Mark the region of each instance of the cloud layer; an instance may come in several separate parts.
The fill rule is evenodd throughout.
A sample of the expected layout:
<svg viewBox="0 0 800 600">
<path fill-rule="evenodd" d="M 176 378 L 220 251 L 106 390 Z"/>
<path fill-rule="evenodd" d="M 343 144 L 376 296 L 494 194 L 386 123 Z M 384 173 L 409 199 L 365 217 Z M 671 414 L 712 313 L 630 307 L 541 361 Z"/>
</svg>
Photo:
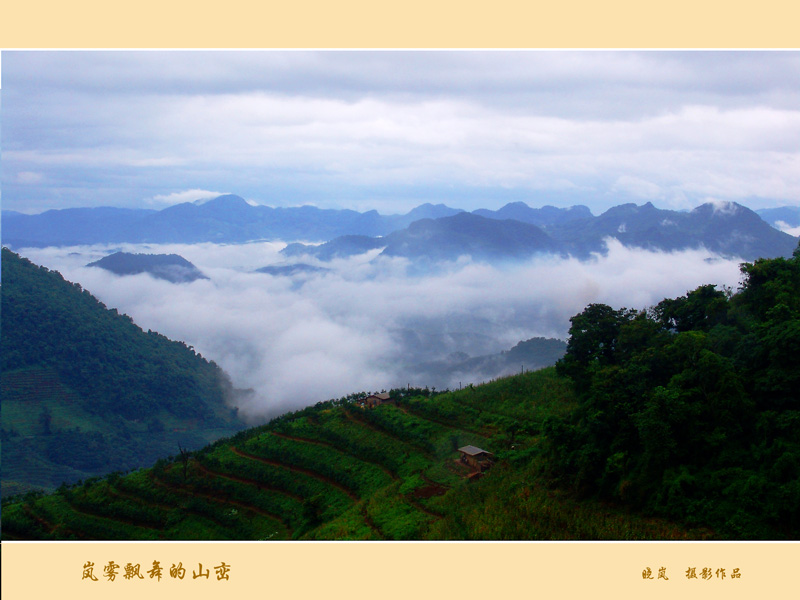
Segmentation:
<svg viewBox="0 0 800 600">
<path fill-rule="evenodd" d="M 739 280 L 738 263 L 714 258 L 702 250 L 667 254 L 627 249 L 611 240 L 608 255 L 589 262 L 543 257 L 518 265 L 499 268 L 462 260 L 437 275 L 408 277 L 404 260 L 371 260 L 372 255 L 334 262 L 332 272 L 286 278 L 250 272 L 257 267 L 278 263 L 281 244 L 166 246 L 124 246 L 123 251 L 181 254 L 212 278 L 178 286 L 143 275 L 118 277 L 100 269 L 82 266 L 113 250 L 105 247 L 26 249 L 22 254 L 82 284 L 106 304 L 132 316 L 138 325 L 184 341 L 227 370 L 237 386 L 257 390 L 251 402 L 240 409 L 255 420 L 354 391 L 387 389 L 408 384 L 425 386 L 408 365 L 460 350 L 476 356 L 510 348 L 519 341 L 537 336 L 566 338 L 570 318 L 592 301 L 641 309 L 706 283 L 736 287 Z M 435 348 L 414 346 L 401 333 L 411 330 L 438 341 Z"/>
<path fill-rule="evenodd" d="M 446 202 L 465 209 L 496 208 L 511 200 L 527 200 L 531 205 L 585 203 L 598 212 L 623 200 L 654 201 L 668 208 L 688 208 L 710 198 L 744 201 L 754 207 L 795 202 L 800 193 L 800 89 L 800 54 L 796 52 L 413 52 L 12 52 L 4 54 L 3 157 L 4 207 L 31 212 L 77 205 L 146 205 L 154 199 L 172 201 L 190 197 L 195 190 L 229 190 L 254 201 L 274 205 L 312 204 L 403 213 L 424 201 Z"/>
</svg>

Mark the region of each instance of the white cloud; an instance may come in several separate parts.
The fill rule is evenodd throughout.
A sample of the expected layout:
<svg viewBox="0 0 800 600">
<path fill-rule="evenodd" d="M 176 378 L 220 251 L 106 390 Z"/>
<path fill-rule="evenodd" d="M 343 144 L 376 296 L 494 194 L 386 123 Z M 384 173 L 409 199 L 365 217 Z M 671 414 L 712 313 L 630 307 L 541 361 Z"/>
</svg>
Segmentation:
<svg viewBox="0 0 800 600">
<path fill-rule="evenodd" d="M 781 221 L 776 221 L 775 226 L 780 230 L 791 235 L 796 237 L 800 236 L 800 226 L 797 227 L 793 227 L 789 224 L 785 222 Z"/>
<path fill-rule="evenodd" d="M 146 200 L 150 204 L 162 204 L 171 205 L 202 200 L 212 199 L 226 193 L 214 191 L 198 189 L 192 189 L 172 193 L 165 195 L 158 195 Z"/>
<path fill-rule="evenodd" d="M 647 200 L 655 200 L 663 198 L 664 194 L 661 187 L 649 181 L 639 178 L 627 175 L 623 175 L 617 179 L 611 188 L 612 193 L 618 192 L 631 195 L 637 198 Z"/>
<path fill-rule="evenodd" d="M 724 216 L 730 216 L 734 215 L 738 212 L 739 208 L 736 203 L 715 198 L 709 198 L 705 200 L 712 205 L 714 214 L 718 214 Z"/>
<path fill-rule="evenodd" d="M 280 244 L 257 243 L 240 246 L 126 246 L 127 251 L 180 253 L 212 278 L 178 286 L 142 275 L 119 278 L 99 269 L 82 266 L 110 251 L 105 247 L 26 249 L 22 253 L 37 262 L 61 271 L 67 279 L 79 282 L 109 306 L 131 315 L 140 326 L 186 342 L 230 373 L 236 385 L 257 390 L 254 401 L 241 409 L 256 418 L 357 391 L 426 383 L 402 366 L 430 359 L 433 348 L 400 342 L 399 330 L 413 329 L 423 336 L 437 336 L 440 355 L 466 348 L 472 356 L 500 351 L 532 336 L 566 337 L 570 318 L 592 302 L 643 308 L 706 283 L 736 286 L 740 276 L 737 262 L 717 259 L 700 250 L 666 254 L 628 249 L 610 239 L 608 255 L 587 262 L 542 257 L 514 266 L 499 268 L 465 261 L 435 276 L 407 277 L 408 261 L 397 259 L 367 261 L 363 256 L 330 264 L 334 271 L 305 277 L 300 281 L 249 272 L 254 268 L 280 262 Z"/>
<path fill-rule="evenodd" d="M 42 173 L 30 171 L 22 171 L 17 174 L 16 181 L 22 184 L 36 184 L 40 183 L 44 180 L 44 176 Z"/>
<path fill-rule="evenodd" d="M 19 171 L 44 172 L 50 180 L 95 177 L 109 187 L 133 181 L 154 197 L 172 197 L 161 190 L 224 189 L 273 204 L 290 204 L 297 193 L 321 206 L 384 205 L 387 212 L 405 212 L 421 201 L 403 189 L 476 190 L 489 199 L 513 192 L 535 197 L 552 192 L 584 192 L 584 203 L 607 209 L 618 192 L 684 209 L 687 197 L 796 199 L 800 193 L 800 115 L 797 90 L 786 83 L 798 69 L 798 53 L 675 53 L 509 52 L 483 53 L 365 52 L 361 53 L 231 53 L 11 54 L 11 92 L 4 100 L 4 164 Z M 51 192 L 52 202 L 86 202 L 91 187 L 64 186 Z M 450 203 L 469 209 L 481 206 L 473 195 Z M 3 189 L 12 205 L 21 191 Z M 118 71 L 117 88 L 104 80 Z M 86 62 L 100 69 L 77 69 Z M 103 197 L 122 197 L 102 190 Z M 195 68 L 202 59 L 209 68 Z"/>
</svg>

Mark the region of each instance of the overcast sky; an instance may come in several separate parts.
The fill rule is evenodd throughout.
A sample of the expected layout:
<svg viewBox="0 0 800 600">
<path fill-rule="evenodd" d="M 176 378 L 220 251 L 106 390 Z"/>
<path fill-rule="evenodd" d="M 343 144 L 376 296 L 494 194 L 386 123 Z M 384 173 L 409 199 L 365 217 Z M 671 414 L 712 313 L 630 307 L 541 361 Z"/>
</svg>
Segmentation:
<svg viewBox="0 0 800 600">
<path fill-rule="evenodd" d="M 520 199 L 532 206 L 586 204 L 596 213 L 623 202 L 652 202 L 661 208 L 690 208 L 710 199 L 735 200 L 753 208 L 800 204 L 800 53 L 796 52 L 375 51 L 331 52 L 73 52 L 3 52 L 2 64 L 2 208 L 32 213 L 75 206 L 165 207 L 170 204 L 230 192 L 270 206 L 314 205 L 401 214 L 426 201 L 467 209 L 495 208 Z"/>
</svg>

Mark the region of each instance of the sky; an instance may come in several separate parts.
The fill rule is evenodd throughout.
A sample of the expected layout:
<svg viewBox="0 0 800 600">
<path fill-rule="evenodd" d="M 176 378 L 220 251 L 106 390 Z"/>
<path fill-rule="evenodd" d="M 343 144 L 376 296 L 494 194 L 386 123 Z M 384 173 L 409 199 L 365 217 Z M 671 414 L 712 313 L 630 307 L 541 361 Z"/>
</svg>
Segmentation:
<svg viewBox="0 0 800 600">
<path fill-rule="evenodd" d="M 80 206 L 157 208 L 233 192 L 257 204 L 371 210 L 387 214 L 405 213 L 426 201 L 464 209 L 497 208 L 516 200 L 533 206 L 587 204 L 596 215 L 621 202 L 652 203 L 661 208 L 689 209 L 709 200 L 733 200 L 754 209 L 800 204 L 800 53 L 793 51 L 199 51 L 9 51 L 2 54 L 2 208 L 29 213 Z"/>
</svg>

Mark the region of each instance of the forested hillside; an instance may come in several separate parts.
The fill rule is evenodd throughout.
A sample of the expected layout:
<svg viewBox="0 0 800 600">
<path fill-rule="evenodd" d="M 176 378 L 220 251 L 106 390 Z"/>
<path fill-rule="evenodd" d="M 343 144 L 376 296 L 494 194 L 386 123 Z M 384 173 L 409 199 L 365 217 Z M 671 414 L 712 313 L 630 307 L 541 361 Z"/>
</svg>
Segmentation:
<svg viewBox="0 0 800 600">
<path fill-rule="evenodd" d="M 89 476 L 151 464 L 158 458 L 177 452 L 179 446 L 197 448 L 222 435 L 228 435 L 244 426 L 226 402 L 234 391 L 223 372 L 182 343 L 173 341 L 153 331 L 144 332 L 127 316 L 107 308 L 79 285 L 64 280 L 59 273 L 40 267 L 4 248 L 2 254 L 2 339 L 0 365 L 2 369 L 2 482 L 4 495 L 32 486 L 53 489 L 64 481 L 74 481 Z"/>
<path fill-rule="evenodd" d="M 742 265 L 743 284 L 737 294 L 705 285 L 680 298 L 664 300 L 648 311 L 640 312 L 594 304 L 573 318 L 566 356 L 556 365 L 559 373 L 573 380 L 579 408 L 565 418 L 552 420 L 547 427 L 549 469 L 566 485 L 584 494 L 619 500 L 634 508 L 697 525 L 708 525 L 725 538 L 800 538 L 800 284 L 800 247 L 791 259 L 764 259 Z"/>
</svg>

